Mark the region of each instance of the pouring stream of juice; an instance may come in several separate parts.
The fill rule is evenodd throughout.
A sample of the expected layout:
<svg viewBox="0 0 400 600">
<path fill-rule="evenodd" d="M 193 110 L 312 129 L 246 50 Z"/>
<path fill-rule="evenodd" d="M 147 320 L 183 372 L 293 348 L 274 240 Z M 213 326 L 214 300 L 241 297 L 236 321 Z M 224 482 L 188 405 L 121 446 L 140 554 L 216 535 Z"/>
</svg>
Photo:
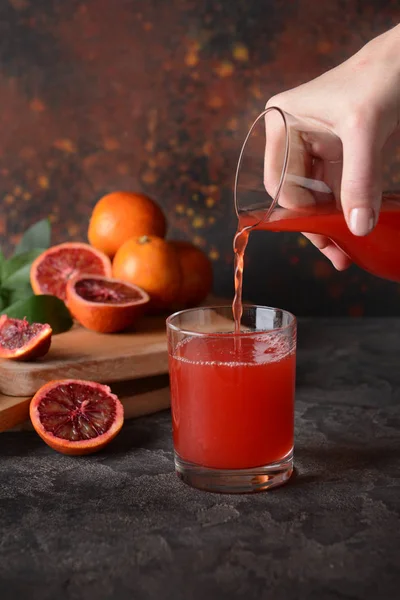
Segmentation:
<svg viewBox="0 0 400 600">
<path fill-rule="evenodd" d="M 234 239 L 235 266 L 234 273 L 234 281 L 235 293 L 232 308 L 236 334 L 240 333 L 241 320 L 243 311 L 242 302 L 243 274 L 245 250 L 247 246 L 250 232 L 250 230 L 246 225 L 242 224 L 241 220 L 239 219 L 237 232 Z"/>
<path fill-rule="evenodd" d="M 332 208 L 320 206 L 296 211 L 278 208 L 273 211 L 267 221 L 260 221 L 262 214 L 255 212 L 244 212 L 240 214 L 237 233 L 234 240 L 235 262 L 235 297 L 233 303 L 233 313 L 236 333 L 240 332 L 240 322 L 242 314 L 242 290 L 244 254 L 251 229 L 281 232 L 302 232 L 322 234 L 335 242 L 350 258 L 355 264 L 374 275 L 391 281 L 400 282 L 400 192 L 396 193 L 385 193 L 382 198 L 382 207 L 378 223 L 373 231 L 369 235 L 362 237 L 355 236 L 349 231 L 342 212 Z"/>
</svg>

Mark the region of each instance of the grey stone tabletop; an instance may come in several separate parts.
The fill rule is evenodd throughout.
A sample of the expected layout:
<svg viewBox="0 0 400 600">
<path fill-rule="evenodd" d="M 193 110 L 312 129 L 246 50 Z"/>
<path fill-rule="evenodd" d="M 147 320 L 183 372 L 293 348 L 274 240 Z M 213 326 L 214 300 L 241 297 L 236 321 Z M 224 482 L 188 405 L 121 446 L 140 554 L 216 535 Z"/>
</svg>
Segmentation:
<svg viewBox="0 0 400 600">
<path fill-rule="evenodd" d="M 400 598 L 400 319 L 358 320 L 302 321 L 299 328 L 296 427 L 295 475 L 286 486 L 262 494 L 238 496 L 211 494 L 191 489 L 176 478 L 173 468 L 170 415 L 168 411 L 127 423 L 118 438 L 104 452 L 88 457 L 64 457 L 49 449 L 35 433 L 8 432 L 0 435 L 0 598 L 40 600 L 170 600 L 229 600 L 237 598 L 279 600 L 344 600 Z"/>
</svg>

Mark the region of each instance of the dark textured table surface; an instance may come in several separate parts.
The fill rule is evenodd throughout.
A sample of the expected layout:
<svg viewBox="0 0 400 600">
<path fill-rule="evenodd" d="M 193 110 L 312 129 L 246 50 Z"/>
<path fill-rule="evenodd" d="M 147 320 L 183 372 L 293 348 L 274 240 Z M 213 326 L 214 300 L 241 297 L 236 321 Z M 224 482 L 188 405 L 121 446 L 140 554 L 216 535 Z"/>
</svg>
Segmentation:
<svg viewBox="0 0 400 600">
<path fill-rule="evenodd" d="M 228 600 L 237 598 L 279 600 L 393 599 L 400 597 L 400 321 L 382 319 L 367 321 L 306 321 L 300 324 L 296 424 L 296 476 L 285 486 L 261 495 L 227 496 L 199 492 L 182 484 L 173 473 L 170 414 L 166 412 L 127 423 L 119 437 L 102 453 L 89 457 L 67 458 L 48 449 L 34 433 L 10 433 L 0 434 L 0 599 L 98 600 L 109 599 Z"/>
</svg>

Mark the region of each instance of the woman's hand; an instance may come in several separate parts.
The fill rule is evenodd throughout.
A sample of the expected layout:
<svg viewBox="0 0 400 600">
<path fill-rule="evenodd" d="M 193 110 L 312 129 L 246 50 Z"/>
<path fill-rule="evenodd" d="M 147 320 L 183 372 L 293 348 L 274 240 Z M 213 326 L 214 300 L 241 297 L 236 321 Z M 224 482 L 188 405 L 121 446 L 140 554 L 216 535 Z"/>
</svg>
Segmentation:
<svg viewBox="0 0 400 600">
<path fill-rule="evenodd" d="M 371 232 L 377 223 L 381 204 L 382 186 L 382 149 L 389 138 L 400 125 L 400 24 L 393 29 L 374 39 L 363 47 L 359 52 L 342 64 L 312 81 L 293 89 L 277 95 L 269 100 L 267 107 L 276 106 L 288 113 L 331 132 L 341 139 L 343 153 L 343 171 L 338 183 L 342 208 L 349 228 L 355 236 L 364 236 Z M 332 241 L 321 235 L 305 234 L 331 261 L 337 269 L 342 270 L 350 266 L 350 260 Z M 313 143 L 312 136 L 307 146 L 311 159 L 325 159 L 323 144 Z"/>
</svg>

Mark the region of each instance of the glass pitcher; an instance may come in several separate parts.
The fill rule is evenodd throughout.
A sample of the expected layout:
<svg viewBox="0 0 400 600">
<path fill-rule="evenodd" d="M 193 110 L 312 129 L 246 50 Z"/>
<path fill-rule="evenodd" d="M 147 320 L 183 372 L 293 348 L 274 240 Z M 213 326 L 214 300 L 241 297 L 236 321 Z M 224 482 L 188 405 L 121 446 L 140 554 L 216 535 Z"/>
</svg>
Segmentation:
<svg viewBox="0 0 400 600">
<path fill-rule="evenodd" d="M 254 122 L 242 146 L 236 173 L 234 193 L 235 208 L 238 216 L 240 229 L 257 229 L 273 231 L 289 231 L 316 234 L 324 237 L 314 239 L 328 238 L 349 257 L 351 261 L 372 274 L 393 281 L 400 282 L 400 192 L 385 192 L 382 196 L 382 205 L 378 221 L 372 232 L 364 236 L 356 236 L 349 229 L 341 206 L 340 191 L 343 163 L 343 147 L 339 137 L 311 121 L 298 119 L 276 107 L 270 107 L 263 111 Z"/>
</svg>

